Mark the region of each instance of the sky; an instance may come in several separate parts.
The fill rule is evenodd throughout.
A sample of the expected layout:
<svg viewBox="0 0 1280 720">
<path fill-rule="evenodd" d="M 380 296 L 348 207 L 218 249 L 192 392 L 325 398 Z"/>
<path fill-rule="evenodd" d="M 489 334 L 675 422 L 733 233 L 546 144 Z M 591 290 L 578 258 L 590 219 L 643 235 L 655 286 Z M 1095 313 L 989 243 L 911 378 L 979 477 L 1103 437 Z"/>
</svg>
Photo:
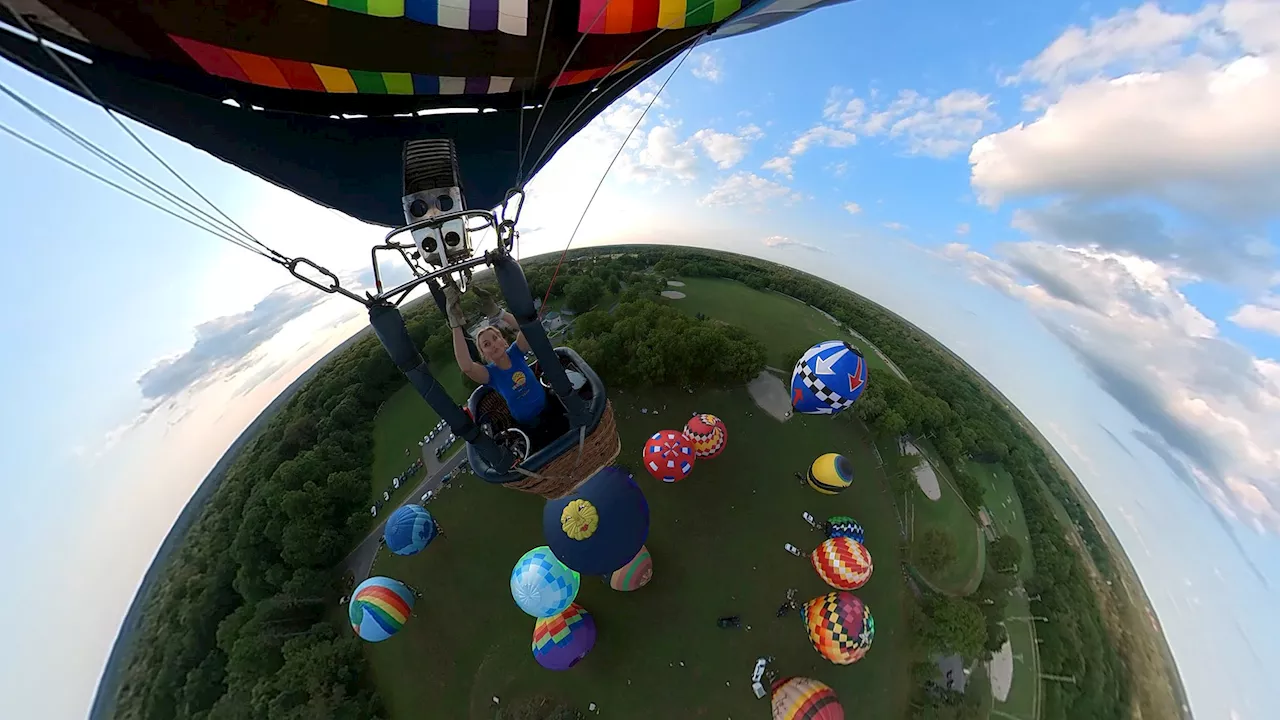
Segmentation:
<svg viewBox="0 0 1280 720">
<path fill-rule="evenodd" d="M 1269 682 L 1280 669 L 1280 359 L 1280 123 L 1280 0 L 1147 4 L 857 0 L 759 32 L 698 46 L 644 114 L 667 69 L 617 102 L 567 145 L 533 181 L 521 223 L 521 254 L 561 250 L 609 161 L 638 122 L 573 243 L 656 242 L 734 250 L 811 271 L 875 300 L 925 329 L 983 373 L 1036 424 L 1075 471 L 1120 538 L 1154 604 L 1198 718 L 1259 719 L 1280 716 Z M 241 430 L 298 374 L 365 323 L 357 306 L 294 283 L 277 267 L 80 175 L 0 135 L 0 245 L 11 301 L 0 316 L 0 434 L 5 462 L 0 538 L 14 581 L 0 608 L 13 622 L 0 653 L 0 717 L 83 718 L 123 615 L 163 536 L 197 485 Z M 368 247 L 386 232 L 298 198 L 165 136 L 139 127 L 145 141 L 238 222 L 277 250 L 322 262 L 352 287 L 368 281 Z M 0 62 L 2 82 L 157 180 L 170 179 L 97 108 Z M 0 122 L 85 161 L 67 143 L 11 102 L 0 100 Z"/>
</svg>

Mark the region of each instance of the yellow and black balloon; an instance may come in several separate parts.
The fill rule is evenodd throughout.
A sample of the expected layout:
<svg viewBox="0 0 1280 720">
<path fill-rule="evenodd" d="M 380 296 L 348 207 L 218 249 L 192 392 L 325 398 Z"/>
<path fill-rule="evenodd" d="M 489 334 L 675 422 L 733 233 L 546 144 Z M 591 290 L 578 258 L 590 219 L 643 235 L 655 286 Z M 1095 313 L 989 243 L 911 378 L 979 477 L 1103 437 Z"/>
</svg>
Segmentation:
<svg viewBox="0 0 1280 720">
<path fill-rule="evenodd" d="M 842 455 L 835 453 L 827 453 L 817 458 L 811 465 L 807 474 L 807 483 L 815 490 L 823 494 L 832 495 L 838 494 L 849 487 L 853 479 L 853 472 L 851 463 Z"/>
</svg>

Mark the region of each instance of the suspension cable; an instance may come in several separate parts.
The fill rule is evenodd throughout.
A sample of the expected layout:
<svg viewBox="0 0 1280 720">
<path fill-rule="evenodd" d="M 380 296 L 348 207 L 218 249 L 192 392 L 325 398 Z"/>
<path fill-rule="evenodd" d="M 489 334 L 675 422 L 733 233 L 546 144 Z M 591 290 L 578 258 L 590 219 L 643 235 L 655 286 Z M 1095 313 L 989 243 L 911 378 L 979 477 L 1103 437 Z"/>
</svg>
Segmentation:
<svg viewBox="0 0 1280 720">
<path fill-rule="evenodd" d="M 35 37 L 41 49 L 67 76 L 81 91 L 86 97 L 98 104 L 117 126 L 121 128 L 128 136 L 181 183 L 248 238 L 279 261 L 287 263 L 288 259 L 281 255 L 257 239 L 188 181 L 124 123 L 111 109 L 48 44 L 43 37 L 22 14 L 15 9 L 11 0 L 0 0 L 28 33 Z"/>
<path fill-rule="evenodd" d="M 525 157 L 524 118 L 525 112 L 525 91 L 521 90 L 521 104 L 519 120 L 518 167 L 516 183 L 517 188 L 522 187 L 524 179 L 523 172 Z M 546 12 L 544 16 L 544 22 L 535 63 L 535 69 L 532 77 L 534 84 L 539 80 L 540 66 L 544 50 L 552 10 L 554 6 L 554 0 L 549 0 Z M 531 133 L 528 141 L 532 143 L 533 133 Z M 533 129 L 536 133 L 536 123 Z"/>
<path fill-rule="evenodd" d="M 152 207 L 208 233 L 237 245 L 278 263 L 276 259 L 215 229 L 174 211 L 117 183 L 70 159 L 54 150 L 31 139 L 12 128 L 0 122 L 0 131 L 29 146 L 59 161 L 104 184 L 130 196 Z"/>
<path fill-rule="evenodd" d="M 667 85 L 674 76 L 691 53 L 696 44 L 691 44 L 655 93 L 620 145 L 597 184 L 581 214 L 558 261 L 543 299 L 539 315 L 540 319 L 545 314 L 548 300 L 557 278 L 559 270 L 575 237 L 583 222 L 592 204 L 613 166 L 624 150 L 632 136 Z"/>
<path fill-rule="evenodd" d="M 131 179 L 191 213 L 225 233 L 224 238 L 230 240 L 239 233 L 236 229 L 203 210 L 159 184 L 83 136 L 7 86 L 0 84 L 0 92 L 75 143 Z M 239 242 L 247 245 L 256 241 L 250 237 L 240 235 Z"/>
</svg>

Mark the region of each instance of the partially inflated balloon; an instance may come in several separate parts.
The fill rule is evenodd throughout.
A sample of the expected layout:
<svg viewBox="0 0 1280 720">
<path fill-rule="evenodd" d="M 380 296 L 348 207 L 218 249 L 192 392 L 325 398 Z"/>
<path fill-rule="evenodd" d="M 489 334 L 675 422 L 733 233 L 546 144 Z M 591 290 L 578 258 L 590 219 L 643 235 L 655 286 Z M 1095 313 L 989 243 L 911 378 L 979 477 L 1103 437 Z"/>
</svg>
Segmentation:
<svg viewBox="0 0 1280 720">
<path fill-rule="evenodd" d="M 866 654 L 873 642 L 875 631 L 873 618 L 869 610 L 858 597 L 848 592 L 834 592 L 812 599 L 801 608 L 801 616 L 815 650 L 834 664 L 847 665 L 858 661 Z"/>
<path fill-rule="evenodd" d="M 558 671 L 566 670 L 577 664 L 594 646 L 597 634 L 595 622 L 591 614 L 577 604 L 572 604 L 567 608 L 553 616 L 536 620 L 533 634 L 532 651 L 536 661 L 545 668 Z"/>
<path fill-rule="evenodd" d="M 349 618 L 353 631 L 364 640 L 371 642 L 379 642 L 390 637 L 400 630 L 411 614 L 415 599 L 413 592 L 401 582 L 385 577 L 375 576 L 367 579 L 356 588 L 349 603 Z"/>
<path fill-rule="evenodd" d="M 811 563 L 817 573 L 828 585 L 839 590 L 855 590 L 865 585 L 872 575 L 873 568 L 871 555 L 862 544 L 847 537 L 837 537 L 827 539 L 811 552 Z"/>
<path fill-rule="evenodd" d="M 566 567 L 547 546 L 540 546 L 525 553 L 516 564 L 511 574 L 510 585 L 513 598 L 520 609 L 537 619 L 553 616 L 567 608 L 576 597 L 580 586 L 580 574 Z"/>
<path fill-rule="evenodd" d="M 853 479 L 852 465 L 844 456 L 834 453 L 827 453 L 816 459 L 810 467 L 807 476 L 807 482 L 815 490 L 821 493 L 831 495 L 837 494 L 848 488 Z"/>
<path fill-rule="evenodd" d="M 842 537 L 848 537 L 860 543 L 864 542 L 864 528 L 851 517 L 847 516 L 831 516 L 827 522 L 827 538 Z"/>
<path fill-rule="evenodd" d="M 865 390 L 867 382 L 867 364 L 860 351 L 845 341 L 834 340 L 820 343 L 810 348 L 797 362 L 793 370 L 791 385 L 792 407 L 797 413 L 833 415 L 851 407 Z"/>
<path fill-rule="evenodd" d="M 651 556 L 646 547 L 642 547 L 639 553 L 628 563 L 611 574 L 609 584 L 613 589 L 621 591 L 634 591 L 644 586 L 650 581 L 653 571 L 653 564 Z"/>
<path fill-rule="evenodd" d="M 397 509 L 386 522 L 384 529 L 384 537 L 387 546 L 395 555 L 412 555 L 422 550 L 436 537 L 438 528 L 431 514 L 422 505 L 408 504 Z"/>
<path fill-rule="evenodd" d="M 844 720 L 845 715 L 835 693 L 828 685 L 812 679 L 792 677 L 780 679 L 773 684 L 771 696 L 772 716 L 773 720 Z"/>
</svg>

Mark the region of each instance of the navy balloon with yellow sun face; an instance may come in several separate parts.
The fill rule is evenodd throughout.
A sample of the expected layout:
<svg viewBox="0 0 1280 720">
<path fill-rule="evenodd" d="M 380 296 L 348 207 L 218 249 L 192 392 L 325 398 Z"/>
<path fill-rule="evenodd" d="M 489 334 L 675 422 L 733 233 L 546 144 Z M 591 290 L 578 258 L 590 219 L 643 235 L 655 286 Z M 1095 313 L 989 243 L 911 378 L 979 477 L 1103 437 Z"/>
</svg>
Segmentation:
<svg viewBox="0 0 1280 720">
<path fill-rule="evenodd" d="M 628 471 L 618 466 L 609 466 L 599 471 L 572 493 L 562 498 L 548 501 L 544 509 L 543 527 L 545 539 L 557 558 L 568 567 L 585 575 L 607 575 L 629 563 L 645 544 L 649 526 L 649 510 L 645 496 Z"/>
</svg>

